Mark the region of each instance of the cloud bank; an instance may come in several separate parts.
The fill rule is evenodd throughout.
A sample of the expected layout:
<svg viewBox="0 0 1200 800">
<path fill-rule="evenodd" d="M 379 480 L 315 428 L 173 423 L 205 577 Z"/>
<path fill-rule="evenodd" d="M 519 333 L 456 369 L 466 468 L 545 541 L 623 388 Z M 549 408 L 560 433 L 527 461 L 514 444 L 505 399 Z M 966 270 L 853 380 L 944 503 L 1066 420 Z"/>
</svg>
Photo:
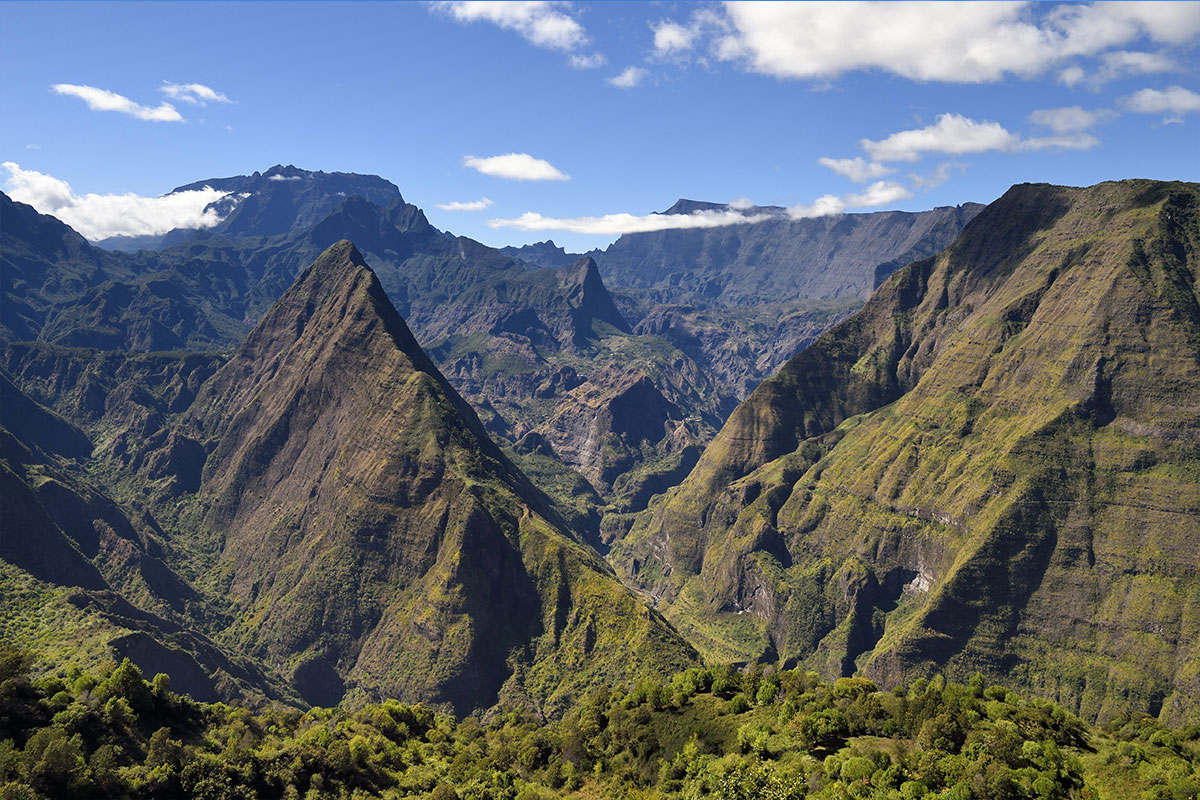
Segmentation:
<svg viewBox="0 0 1200 800">
<path fill-rule="evenodd" d="M 852 70 L 882 70 L 914 80 L 959 83 L 996 82 L 1010 75 L 1029 79 L 1054 68 L 1079 69 L 1068 65 L 1075 58 L 1102 58 L 1104 76 L 1173 69 L 1170 59 L 1160 54 L 1130 50 L 1111 52 L 1147 38 L 1158 45 L 1183 45 L 1200 33 L 1200 5 L 1193 3 L 1114 3 L 1042 5 L 1019 2 L 906 3 L 870 2 L 798 3 L 728 2 L 703 25 L 695 16 L 689 26 L 666 20 L 655 26 L 655 53 L 662 56 L 694 48 L 697 35 L 707 33 L 714 56 L 759 73 L 787 79 L 829 79 Z M 1063 75 L 1063 81 L 1078 81 L 1084 76 L 1082 70 Z"/>
<path fill-rule="evenodd" d="M 745 215 L 731 210 L 725 211 L 697 211 L 687 215 L 675 214 L 654 214 L 639 216 L 626 213 L 612 214 L 596 217 L 557 218 L 547 217 L 534 212 L 528 212 L 514 219 L 492 219 L 487 224 L 493 228 L 514 228 L 524 231 L 564 231 L 581 234 L 612 235 L 679 229 L 712 228 L 738 224 L 751 224 L 780 217 L 769 214 Z"/>
<path fill-rule="evenodd" d="M 175 193 L 159 197 L 146 197 L 133 194 L 94 194 L 76 195 L 67 182 L 33 170 L 25 170 L 12 161 L 0 165 L 8 174 L 4 184 L 6 192 L 15 200 L 32 206 L 41 213 L 53 215 L 88 239 L 93 241 L 117 235 L 159 235 L 175 228 L 205 228 L 214 226 L 222 220 L 216 212 L 205 208 L 228 194 L 206 187 L 200 190 Z"/>
<path fill-rule="evenodd" d="M 570 176 L 556 168 L 545 160 L 536 158 L 526 153 L 509 153 L 502 155 L 481 158 L 469 155 L 463 158 L 463 166 L 471 168 L 490 176 L 523 181 L 567 181 Z"/>
<path fill-rule="evenodd" d="M 530 211 L 514 219 L 492 219 L 487 224 L 493 228 L 513 228 L 529 232 L 562 231 L 580 234 L 613 235 L 680 229 L 700 229 L 759 223 L 771 220 L 813 218 L 840 214 L 848 210 L 886 205 L 914 196 L 903 186 L 893 181 L 878 181 L 860 192 L 842 196 L 826 195 L 807 205 L 789 207 L 784 214 L 763 212 L 751 214 L 741 213 L 754 207 L 748 198 L 739 198 L 730 203 L 726 210 L 701 210 L 686 214 L 652 214 L 640 216 L 624 213 L 588 217 L 554 218 Z"/>
</svg>

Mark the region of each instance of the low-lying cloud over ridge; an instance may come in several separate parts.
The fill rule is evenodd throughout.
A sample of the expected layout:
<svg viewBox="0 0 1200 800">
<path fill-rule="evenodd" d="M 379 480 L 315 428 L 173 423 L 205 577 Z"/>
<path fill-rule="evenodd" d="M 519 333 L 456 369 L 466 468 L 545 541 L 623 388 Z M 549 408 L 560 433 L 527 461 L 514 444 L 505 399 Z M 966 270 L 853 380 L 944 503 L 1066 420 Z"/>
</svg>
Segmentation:
<svg viewBox="0 0 1200 800">
<path fill-rule="evenodd" d="M 52 215 L 70 226 L 87 239 L 94 241 L 113 236 L 161 235 L 175 228 L 205 228 L 217 225 L 222 219 L 216 212 L 205 208 L 228 194 L 208 187 L 198 190 L 170 194 L 158 197 L 147 197 L 134 194 L 94 194 L 76 195 L 67 182 L 36 171 L 23 169 L 15 162 L 4 162 L 0 166 L 9 173 L 4 185 L 5 191 L 12 199 L 32 206 L 41 213 Z"/>
<path fill-rule="evenodd" d="M 826 195 L 807 205 L 798 205 L 780 211 L 755 210 L 747 198 L 739 198 L 731 202 L 725 210 L 700 210 L 685 214 L 652 214 L 639 216 L 626 213 L 587 217 L 563 218 L 548 217 L 529 211 L 517 218 L 489 220 L 488 225 L 493 228 L 513 228 L 524 231 L 562 231 L 580 234 L 615 235 L 678 229 L 714 228 L 734 225 L 755 224 L 771 220 L 812 218 L 837 215 L 849 210 L 881 206 L 912 197 L 912 193 L 898 182 L 877 181 L 860 192 L 842 196 Z"/>
</svg>

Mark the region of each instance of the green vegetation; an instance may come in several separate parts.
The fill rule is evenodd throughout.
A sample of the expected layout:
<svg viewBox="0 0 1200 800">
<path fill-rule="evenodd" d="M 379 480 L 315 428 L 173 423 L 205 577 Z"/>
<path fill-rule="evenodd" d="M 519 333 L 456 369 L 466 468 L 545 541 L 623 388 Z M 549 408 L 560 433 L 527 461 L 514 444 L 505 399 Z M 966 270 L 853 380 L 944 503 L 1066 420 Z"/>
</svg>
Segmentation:
<svg viewBox="0 0 1200 800">
<path fill-rule="evenodd" d="M 1093 730 L 1052 702 L 1028 701 L 977 676 L 967 685 L 922 680 L 886 693 L 864 678 L 843 678 L 829 685 L 810 672 L 690 668 L 666 682 L 597 689 L 562 719 L 546 724 L 524 712 L 503 709 L 486 720 L 453 717 L 391 700 L 352 709 L 245 708 L 199 703 L 172 691 L 164 674 L 147 683 L 128 659 L 96 676 L 76 669 L 34 680 L 28 652 L 0 647 L 0 798 L 334 798 L 415 797 L 509 800 L 562 797 L 903 799 L 923 798 L 1183 800 L 1200 796 L 1200 725 L 1172 730 L 1146 717 L 1120 719 Z"/>
</svg>

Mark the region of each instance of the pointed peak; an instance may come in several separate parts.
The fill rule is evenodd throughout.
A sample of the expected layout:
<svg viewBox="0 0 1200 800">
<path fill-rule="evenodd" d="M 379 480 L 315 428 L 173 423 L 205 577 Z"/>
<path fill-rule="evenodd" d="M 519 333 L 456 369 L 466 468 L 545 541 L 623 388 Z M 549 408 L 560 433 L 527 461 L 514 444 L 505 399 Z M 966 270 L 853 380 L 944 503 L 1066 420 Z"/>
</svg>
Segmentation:
<svg viewBox="0 0 1200 800">
<path fill-rule="evenodd" d="M 348 239 L 342 239 L 329 246 L 298 279 L 297 284 L 303 281 L 310 275 L 322 274 L 322 276 L 362 270 L 373 273 L 354 244 Z"/>
</svg>

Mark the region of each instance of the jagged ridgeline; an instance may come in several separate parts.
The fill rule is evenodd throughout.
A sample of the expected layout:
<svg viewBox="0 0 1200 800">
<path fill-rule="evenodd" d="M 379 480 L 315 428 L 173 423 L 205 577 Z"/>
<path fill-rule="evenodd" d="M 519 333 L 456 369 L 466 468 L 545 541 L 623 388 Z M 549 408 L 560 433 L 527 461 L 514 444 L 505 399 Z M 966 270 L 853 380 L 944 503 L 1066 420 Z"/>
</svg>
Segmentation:
<svg viewBox="0 0 1200 800">
<path fill-rule="evenodd" d="M 682 485 L 642 515 L 612 555 L 628 577 L 659 597 L 666 615 L 711 658 L 778 660 L 810 666 L 827 675 L 863 673 L 889 684 L 942 669 L 959 677 L 978 670 L 1066 703 L 1088 718 L 1106 718 L 1129 706 L 1180 721 L 1200 714 L 1200 251 L 1200 186 L 1133 180 L 1079 189 L 1039 185 L 1017 185 L 973 220 L 954 244 L 939 255 L 910 264 L 885 282 L 860 313 L 821 336 L 739 406 Z"/>
</svg>

